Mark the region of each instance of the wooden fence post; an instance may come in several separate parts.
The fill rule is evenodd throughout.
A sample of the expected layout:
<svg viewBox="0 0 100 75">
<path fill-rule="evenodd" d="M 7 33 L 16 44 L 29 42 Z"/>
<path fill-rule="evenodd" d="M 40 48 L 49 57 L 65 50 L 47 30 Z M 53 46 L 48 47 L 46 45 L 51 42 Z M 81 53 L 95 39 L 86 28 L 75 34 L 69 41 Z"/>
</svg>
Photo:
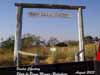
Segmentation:
<svg viewBox="0 0 100 75">
<path fill-rule="evenodd" d="M 84 61 L 85 59 L 85 53 L 84 40 L 84 35 L 83 22 L 83 17 L 82 8 L 78 8 L 78 15 L 77 13 L 78 19 L 78 27 L 79 39 L 79 61 Z"/>
<path fill-rule="evenodd" d="M 18 51 L 21 50 L 21 40 L 22 26 L 22 22 L 23 8 L 19 6 L 17 8 L 17 18 L 16 22 L 17 20 L 16 29 L 15 38 L 14 51 L 14 61 L 17 67 L 18 65 L 19 67 L 19 56 Z"/>
</svg>

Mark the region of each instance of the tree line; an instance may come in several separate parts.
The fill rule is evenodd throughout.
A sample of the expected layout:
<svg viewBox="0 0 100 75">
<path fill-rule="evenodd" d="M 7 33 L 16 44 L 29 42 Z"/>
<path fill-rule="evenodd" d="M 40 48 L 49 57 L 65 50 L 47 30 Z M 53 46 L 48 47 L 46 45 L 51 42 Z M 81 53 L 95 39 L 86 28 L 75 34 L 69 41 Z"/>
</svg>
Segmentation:
<svg viewBox="0 0 100 75">
<path fill-rule="evenodd" d="M 61 42 L 57 39 L 58 38 L 52 37 L 48 39 L 50 40 L 44 41 L 46 40 L 41 40 L 41 37 L 39 36 L 34 35 L 27 33 L 28 34 L 24 34 L 22 38 L 22 48 L 25 48 L 33 46 L 54 46 L 59 43 Z M 6 40 L 1 42 L 0 45 L 1 48 L 4 48 L 13 50 L 14 48 L 14 36 L 10 36 L 10 37 L 6 39 Z M 95 43 L 95 41 L 99 41 L 100 39 L 100 38 L 91 36 L 92 35 L 87 35 L 89 36 L 85 36 L 84 39 L 85 44 L 88 44 Z M 68 41 L 64 41 L 62 42 L 68 45 L 69 46 L 77 46 L 78 45 L 78 41 L 72 40 L 66 40 Z M 61 43 L 61 44 L 62 44 L 62 43 Z"/>
</svg>

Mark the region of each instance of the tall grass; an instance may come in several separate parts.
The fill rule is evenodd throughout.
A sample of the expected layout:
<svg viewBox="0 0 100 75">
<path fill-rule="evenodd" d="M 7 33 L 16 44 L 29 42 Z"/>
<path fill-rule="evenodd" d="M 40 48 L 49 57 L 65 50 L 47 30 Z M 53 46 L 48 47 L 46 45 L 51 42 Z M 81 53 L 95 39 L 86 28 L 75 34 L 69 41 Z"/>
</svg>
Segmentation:
<svg viewBox="0 0 100 75">
<path fill-rule="evenodd" d="M 12 65 L 13 66 L 14 65 L 13 60 L 13 51 L 10 50 L 0 49 L 0 66 L 11 66 Z"/>
<path fill-rule="evenodd" d="M 53 54 L 50 50 L 50 47 L 39 47 L 29 48 L 31 49 L 27 48 L 29 49 L 24 49 L 24 51 L 33 53 L 37 53 L 41 56 L 40 59 L 40 63 L 43 64 L 49 64 L 58 63 L 73 62 L 75 61 L 75 52 L 76 54 L 79 50 L 78 46 L 74 46 L 70 47 L 56 47 L 57 49 Z M 11 50 L 0 49 L 0 66 L 9 66 L 13 65 L 13 51 Z M 86 60 L 94 60 L 96 58 L 96 54 L 97 48 L 98 46 L 94 44 L 89 44 L 85 46 L 85 52 Z M 22 66 L 23 65 L 27 65 L 34 64 L 34 57 L 26 56 L 20 56 Z"/>
</svg>

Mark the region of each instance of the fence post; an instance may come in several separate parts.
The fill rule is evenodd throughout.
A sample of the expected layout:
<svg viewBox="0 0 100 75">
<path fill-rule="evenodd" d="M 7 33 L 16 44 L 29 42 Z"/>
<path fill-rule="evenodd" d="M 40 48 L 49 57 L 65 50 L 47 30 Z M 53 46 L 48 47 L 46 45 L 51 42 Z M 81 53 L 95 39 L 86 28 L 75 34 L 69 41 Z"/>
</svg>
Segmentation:
<svg viewBox="0 0 100 75">
<path fill-rule="evenodd" d="M 35 65 L 39 65 L 40 63 L 39 55 L 37 54 L 35 54 L 34 59 L 34 63 Z"/>
<path fill-rule="evenodd" d="M 84 61 L 85 59 L 85 53 L 84 40 L 84 35 L 83 22 L 83 17 L 82 8 L 78 8 L 78 15 L 77 13 L 78 21 L 78 27 L 79 39 L 79 52 L 81 52 L 80 54 L 79 55 L 79 61 Z M 84 51 L 82 52 L 80 51 Z"/>
<path fill-rule="evenodd" d="M 15 38 L 14 51 L 14 63 L 17 65 L 15 66 L 19 66 L 19 56 L 18 51 L 21 50 L 21 40 L 22 26 L 22 22 L 23 8 L 20 6 L 18 6 L 17 9 L 17 14 L 16 23 L 17 21 L 16 28 Z"/>
</svg>

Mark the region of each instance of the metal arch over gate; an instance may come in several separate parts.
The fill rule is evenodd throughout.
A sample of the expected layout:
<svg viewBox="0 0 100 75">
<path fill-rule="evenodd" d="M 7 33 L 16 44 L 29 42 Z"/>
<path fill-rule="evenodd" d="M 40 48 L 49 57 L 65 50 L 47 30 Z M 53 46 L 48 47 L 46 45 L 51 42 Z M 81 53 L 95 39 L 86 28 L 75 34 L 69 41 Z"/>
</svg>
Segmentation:
<svg viewBox="0 0 100 75">
<path fill-rule="evenodd" d="M 78 25 L 78 29 L 79 43 L 79 54 L 78 52 L 79 56 L 79 61 L 84 61 L 85 59 L 85 55 L 84 40 L 84 34 L 83 19 L 83 9 L 85 9 L 85 6 L 77 6 L 63 5 L 59 5 L 45 4 L 37 4 L 23 3 L 15 3 L 15 5 L 17 8 L 17 17 L 16 21 L 17 19 L 16 30 L 15 39 L 14 54 L 14 61 L 17 67 L 18 65 L 19 67 L 19 50 L 21 50 L 21 40 L 22 26 L 22 20 L 23 12 L 23 8 L 38 8 L 53 9 L 62 9 L 73 10 L 77 10 Z"/>
</svg>

